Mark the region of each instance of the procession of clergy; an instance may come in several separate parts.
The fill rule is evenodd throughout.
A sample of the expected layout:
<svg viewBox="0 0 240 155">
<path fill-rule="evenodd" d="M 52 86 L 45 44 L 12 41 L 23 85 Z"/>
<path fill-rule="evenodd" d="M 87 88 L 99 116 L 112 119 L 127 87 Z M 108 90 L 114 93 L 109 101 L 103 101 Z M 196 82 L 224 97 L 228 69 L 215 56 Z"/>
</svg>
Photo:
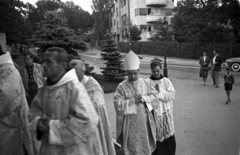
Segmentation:
<svg viewBox="0 0 240 155">
<path fill-rule="evenodd" d="M 162 68 L 160 60 L 156 59 L 150 65 L 152 75 L 147 79 L 139 78 L 140 59 L 132 50 L 128 53 L 123 62 L 128 77 L 118 85 L 114 95 L 114 103 L 107 104 L 114 104 L 116 115 L 116 143 L 112 136 L 106 108 L 106 104 L 104 100 L 104 93 L 100 85 L 93 77 L 85 75 L 85 64 L 79 60 L 69 60 L 67 52 L 63 49 L 58 47 L 51 47 L 44 53 L 42 65 L 33 63 L 29 66 L 19 71 L 15 66 L 8 51 L 0 53 L 0 155 L 117 155 L 119 150 L 115 150 L 114 143 L 121 144 L 120 149 L 124 155 L 174 155 L 176 151 L 176 143 L 174 134 L 173 109 L 173 100 L 175 97 L 175 91 L 173 86 L 169 79 L 162 76 L 161 72 Z M 31 103 L 28 103 L 31 92 L 27 91 L 33 87 L 31 82 L 35 83 L 37 90 L 36 94 L 32 99 Z M 43 73 L 44 78 L 35 77 Z M 39 66 L 44 69 L 36 70 Z"/>
</svg>

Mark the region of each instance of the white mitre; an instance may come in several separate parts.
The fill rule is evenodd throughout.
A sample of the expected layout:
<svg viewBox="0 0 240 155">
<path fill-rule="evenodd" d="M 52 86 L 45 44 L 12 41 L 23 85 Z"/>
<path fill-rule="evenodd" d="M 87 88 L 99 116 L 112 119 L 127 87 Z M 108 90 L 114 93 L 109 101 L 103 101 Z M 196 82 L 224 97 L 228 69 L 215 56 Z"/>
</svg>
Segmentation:
<svg viewBox="0 0 240 155">
<path fill-rule="evenodd" d="M 140 66 L 140 60 L 138 56 L 131 50 L 126 56 L 124 60 L 124 64 L 125 70 L 138 70 Z"/>
</svg>

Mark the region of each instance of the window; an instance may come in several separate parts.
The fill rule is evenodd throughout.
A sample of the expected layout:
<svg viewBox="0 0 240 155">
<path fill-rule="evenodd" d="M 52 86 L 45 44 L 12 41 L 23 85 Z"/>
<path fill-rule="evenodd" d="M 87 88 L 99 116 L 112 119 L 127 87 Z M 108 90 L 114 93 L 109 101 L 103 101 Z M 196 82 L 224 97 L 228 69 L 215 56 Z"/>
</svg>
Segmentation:
<svg viewBox="0 0 240 155">
<path fill-rule="evenodd" d="M 121 18 L 123 26 L 124 25 L 127 23 L 127 15 L 125 13 Z"/>
<path fill-rule="evenodd" d="M 140 25 L 140 30 L 144 30 L 142 29 L 146 30 L 147 29 L 147 25 Z"/>
<path fill-rule="evenodd" d="M 121 7 L 127 6 L 126 5 L 126 0 L 122 0 L 121 3 Z"/>
<path fill-rule="evenodd" d="M 151 9 L 149 7 L 148 9 L 148 15 L 152 14 L 151 13 Z"/>
<path fill-rule="evenodd" d="M 118 8 L 116 8 L 116 15 L 118 18 Z"/>
<path fill-rule="evenodd" d="M 123 38 L 127 38 L 128 36 L 128 30 L 127 29 L 123 29 L 122 32 L 122 36 Z"/>
<path fill-rule="evenodd" d="M 142 16 L 147 15 L 148 10 L 146 9 L 148 8 L 138 8 L 136 9 L 135 10 L 135 16 L 139 16 L 144 15 Z"/>
<path fill-rule="evenodd" d="M 150 26 L 148 26 L 148 31 L 151 32 L 152 31 L 152 27 Z"/>
<path fill-rule="evenodd" d="M 126 28 L 125 30 L 125 36 L 127 36 L 128 35 L 127 30 Z"/>
<path fill-rule="evenodd" d="M 116 25 L 116 20 L 114 20 L 114 25 Z"/>
<path fill-rule="evenodd" d="M 117 21 L 117 30 L 119 30 L 119 25 Z"/>
</svg>

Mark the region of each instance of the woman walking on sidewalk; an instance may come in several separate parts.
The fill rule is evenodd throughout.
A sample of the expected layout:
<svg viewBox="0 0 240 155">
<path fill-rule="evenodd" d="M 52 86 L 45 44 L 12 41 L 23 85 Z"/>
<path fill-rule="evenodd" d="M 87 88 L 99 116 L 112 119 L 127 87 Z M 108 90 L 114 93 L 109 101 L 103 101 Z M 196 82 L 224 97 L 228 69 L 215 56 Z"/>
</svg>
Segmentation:
<svg viewBox="0 0 240 155">
<path fill-rule="evenodd" d="M 206 52 L 203 52 L 203 56 L 200 57 L 199 64 L 201 65 L 200 72 L 200 77 L 204 78 L 203 79 L 203 85 L 206 86 L 206 82 L 208 75 L 210 60 L 210 59 L 207 55 L 206 57 Z"/>
</svg>

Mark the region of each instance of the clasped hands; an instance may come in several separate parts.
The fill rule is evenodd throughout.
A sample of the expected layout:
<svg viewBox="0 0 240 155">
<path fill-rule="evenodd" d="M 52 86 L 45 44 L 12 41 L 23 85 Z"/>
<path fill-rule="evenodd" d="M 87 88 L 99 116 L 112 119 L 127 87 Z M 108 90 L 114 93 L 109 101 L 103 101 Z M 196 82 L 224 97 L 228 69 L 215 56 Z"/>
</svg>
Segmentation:
<svg viewBox="0 0 240 155">
<path fill-rule="evenodd" d="M 137 104 L 145 102 L 144 101 L 144 100 L 141 94 L 137 94 L 139 95 L 135 96 L 135 103 Z"/>
<path fill-rule="evenodd" d="M 43 117 L 39 119 L 37 125 L 38 130 L 40 130 L 42 132 L 48 132 L 49 130 L 49 125 L 50 119 L 46 117 Z"/>
</svg>

